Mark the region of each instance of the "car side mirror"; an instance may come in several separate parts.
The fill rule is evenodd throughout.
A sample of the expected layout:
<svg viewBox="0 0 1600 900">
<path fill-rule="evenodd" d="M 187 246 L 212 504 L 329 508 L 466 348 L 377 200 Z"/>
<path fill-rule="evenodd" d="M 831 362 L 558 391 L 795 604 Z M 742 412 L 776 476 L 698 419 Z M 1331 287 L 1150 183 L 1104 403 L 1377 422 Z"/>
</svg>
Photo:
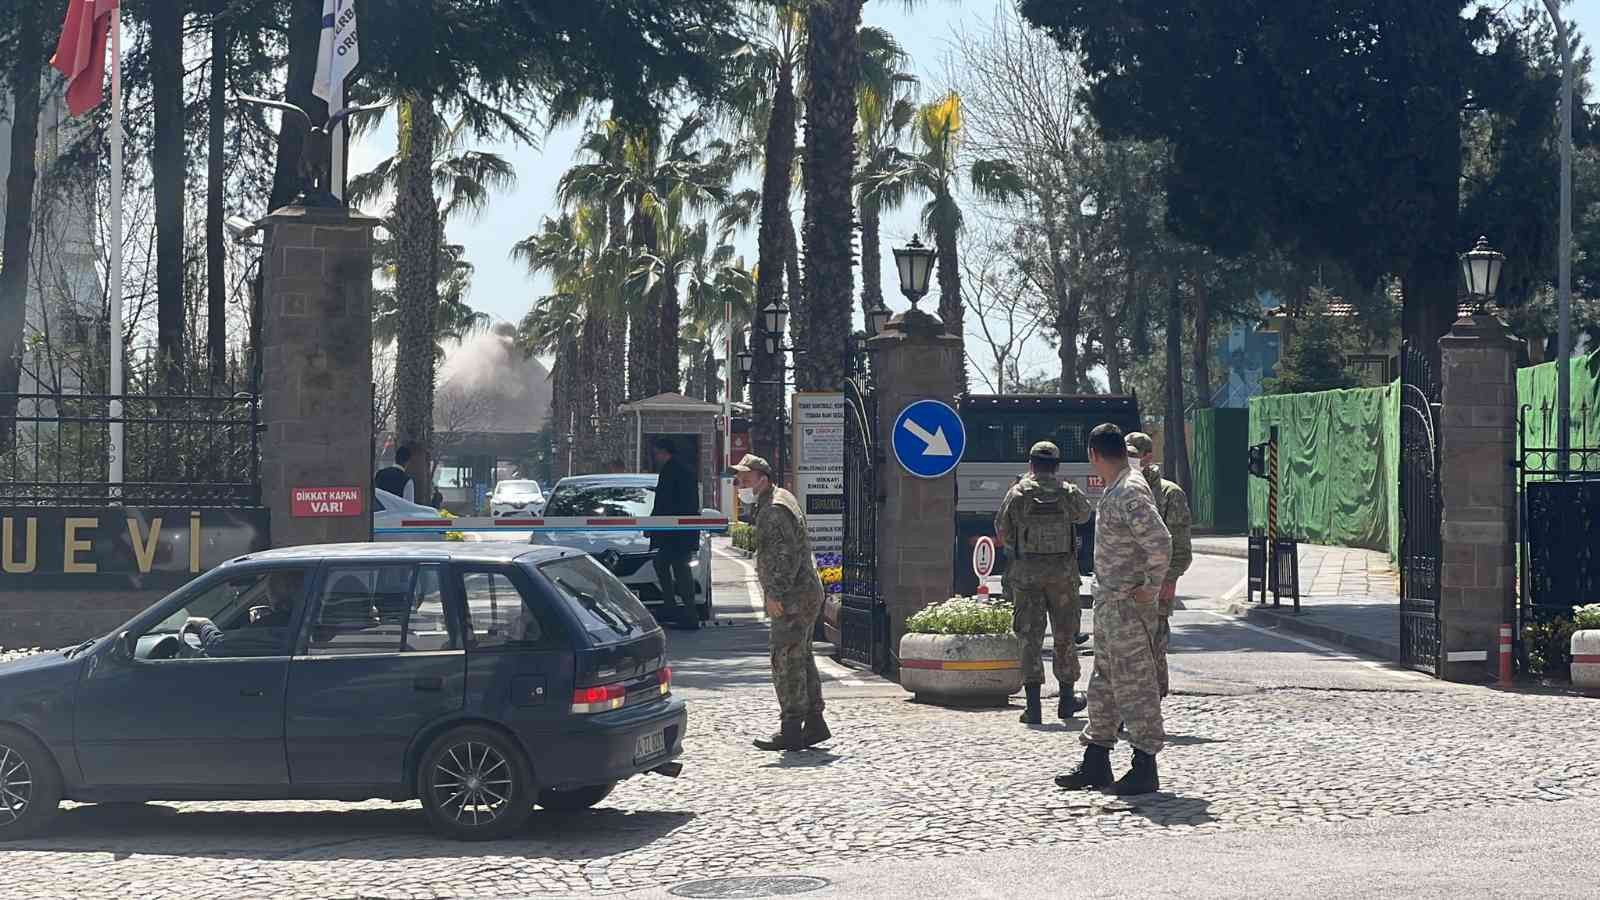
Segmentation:
<svg viewBox="0 0 1600 900">
<path fill-rule="evenodd" d="M 135 649 L 133 637 L 130 632 L 125 630 L 117 635 L 114 645 L 114 652 L 117 657 L 125 661 L 133 661 L 135 657 Z"/>
</svg>

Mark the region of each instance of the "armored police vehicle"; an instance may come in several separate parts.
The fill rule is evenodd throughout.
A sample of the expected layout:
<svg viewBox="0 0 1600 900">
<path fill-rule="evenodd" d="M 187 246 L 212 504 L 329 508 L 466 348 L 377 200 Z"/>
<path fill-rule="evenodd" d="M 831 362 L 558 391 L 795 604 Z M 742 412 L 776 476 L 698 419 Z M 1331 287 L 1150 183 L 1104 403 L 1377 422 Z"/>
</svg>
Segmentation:
<svg viewBox="0 0 1600 900">
<path fill-rule="evenodd" d="M 959 412 L 967 434 L 966 451 L 957 470 L 957 539 L 954 591 L 959 595 L 972 595 L 978 582 L 968 561 L 979 536 L 994 536 L 994 518 L 1008 489 L 1028 469 L 1028 450 L 1036 441 L 1051 441 L 1062 451 L 1060 477 L 1084 490 L 1092 499 L 1098 499 L 1105 489 L 1089 462 L 1086 440 L 1094 427 L 1110 422 L 1127 433 L 1142 430 L 1136 397 L 1131 395 L 969 395 L 959 402 Z M 1080 572 L 1089 576 L 1093 570 L 1093 520 L 1078 529 Z M 1003 548 L 995 564 L 994 575 L 1002 575 L 1009 561 Z"/>
</svg>

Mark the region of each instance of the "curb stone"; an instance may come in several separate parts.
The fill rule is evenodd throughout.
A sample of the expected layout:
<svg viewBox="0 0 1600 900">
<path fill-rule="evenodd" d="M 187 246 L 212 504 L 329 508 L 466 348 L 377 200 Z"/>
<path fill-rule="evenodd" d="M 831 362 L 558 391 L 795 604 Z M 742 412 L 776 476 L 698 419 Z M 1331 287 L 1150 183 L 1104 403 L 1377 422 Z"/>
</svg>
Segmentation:
<svg viewBox="0 0 1600 900">
<path fill-rule="evenodd" d="M 1387 662 L 1398 662 L 1400 658 L 1400 648 L 1397 644 L 1379 639 L 1349 633 L 1330 626 L 1305 620 L 1291 612 L 1279 611 L 1243 602 L 1236 602 L 1229 605 L 1228 612 L 1256 624 L 1294 632 L 1317 639 L 1339 648 L 1351 650 Z"/>
</svg>

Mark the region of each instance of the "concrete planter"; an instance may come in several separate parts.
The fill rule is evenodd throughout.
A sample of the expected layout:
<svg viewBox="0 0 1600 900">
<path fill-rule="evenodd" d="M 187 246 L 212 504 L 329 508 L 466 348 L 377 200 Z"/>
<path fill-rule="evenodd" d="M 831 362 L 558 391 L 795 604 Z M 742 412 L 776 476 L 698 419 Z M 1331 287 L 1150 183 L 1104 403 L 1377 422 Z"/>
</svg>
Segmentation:
<svg viewBox="0 0 1600 900">
<path fill-rule="evenodd" d="M 1570 647 L 1572 658 L 1571 677 L 1574 687 L 1591 692 L 1600 693 L 1600 629 L 1576 630 L 1571 639 Z"/>
<path fill-rule="evenodd" d="M 1020 666 L 1021 640 L 1012 634 L 948 635 L 908 633 L 900 640 L 900 682 L 918 701 L 950 706 L 1003 706 L 1023 686 Z"/>
</svg>

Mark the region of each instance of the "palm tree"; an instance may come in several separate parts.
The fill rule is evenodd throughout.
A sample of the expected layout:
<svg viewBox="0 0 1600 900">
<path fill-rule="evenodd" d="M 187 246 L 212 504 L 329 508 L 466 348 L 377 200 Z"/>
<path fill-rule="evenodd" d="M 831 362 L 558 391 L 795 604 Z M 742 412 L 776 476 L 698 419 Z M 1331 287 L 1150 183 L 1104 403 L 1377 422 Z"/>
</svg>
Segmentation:
<svg viewBox="0 0 1600 900">
<path fill-rule="evenodd" d="M 594 377 L 604 351 L 602 326 L 618 292 L 616 250 L 607 244 L 607 209 L 590 205 L 555 219 L 545 218 L 539 232 L 515 244 L 512 255 L 526 264 L 531 274 L 546 273 L 554 283 L 552 293 L 537 300 L 523 322 L 524 346 L 531 352 L 556 353 L 556 401 L 552 415 L 559 441 L 570 430 L 577 439 L 573 456 L 592 460 L 602 438 L 591 425 L 592 419 L 615 414 L 603 406 L 600 388 L 604 380 Z"/>
<path fill-rule="evenodd" d="M 687 211 L 705 210 L 727 199 L 735 164 L 731 149 L 720 142 L 701 140 L 708 120 L 690 115 L 665 135 L 657 127 L 637 128 L 611 119 L 589 133 L 579 148 L 590 161 L 571 167 L 558 184 L 558 195 L 567 207 L 594 205 L 613 212 L 620 201 L 626 213 L 629 244 L 639 253 L 662 258 L 662 223 Z M 680 365 L 677 284 L 664 279 L 651 283 L 629 307 L 629 396 L 635 399 L 678 388 Z"/>
<path fill-rule="evenodd" d="M 465 115 L 447 129 L 431 95 L 410 93 L 401 95 L 397 110 L 397 153 L 351 181 L 348 192 L 353 203 L 371 201 L 388 192 L 395 197 L 388 217 L 395 256 L 394 283 L 397 345 L 396 373 L 396 428 L 398 441 L 419 448 L 410 467 L 413 475 L 425 480 L 432 466 L 429 458 L 436 362 L 434 351 L 444 226 L 454 216 L 480 214 L 493 190 L 510 188 L 515 182 L 514 168 L 497 154 L 460 150 L 470 123 Z M 510 129 L 521 135 L 521 127 L 511 122 Z M 476 126 L 473 133 L 483 135 L 485 128 Z"/>
<path fill-rule="evenodd" d="M 883 165 L 864 179 L 864 193 L 878 197 L 880 203 L 915 190 L 931 196 L 920 215 L 924 226 L 934 237 L 938 254 L 939 314 L 948 333 L 961 337 L 963 321 L 958 240 L 963 227 L 963 215 L 954 193 L 961 174 L 961 100 L 953 91 L 941 99 L 920 107 L 915 120 L 915 153 L 892 148 L 884 154 Z M 1020 176 L 1008 162 L 981 160 L 972 165 L 967 180 L 974 193 L 984 198 L 1003 199 L 1015 196 L 1022 188 Z"/>
<path fill-rule="evenodd" d="M 436 309 L 436 355 L 442 363 L 446 342 L 460 342 L 477 333 L 488 329 L 493 319 L 487 314 L 476 310 L 467 303 L 475 268 L 465 257 L 465 248 L 459 244 L 447 243 L 440 250 L 439 303 Z M 399 315 L 398 301 L 392 285 L 396 270 L 395 245 L 393 239 L 378 239 L 373 246 L 374 268 L 383 275 L 387 285 L 373 287 L 373 338 L 382 348 L 393 344 L 397 338 Z"/>
<path fill-rule="evenodd" d="M 881 266 L 881 215 L 903 207 L 907 193 L 887 185 L 879 192 L 865 190 L 864 185 L 888 170 L 904 133 L 917 113 L 912 95 L 916 82 L 915 76 L 898 70 L 907 61 L 904 51 L 892 36 L 880 29 L 864 28 L 861 33 L 863 68 L 858 101 L 858 123 L 861 145 L 857 182 L 857 203 L 860 210 L 862 291 L 863 313 L 883 305 Z"/>
<path fill-rule="evenodd" d="M 714 249 L 708 239 L 708 229 L 703 225 L 696 229 L 688 250 L 691 258 L 687 271 L 685 332 L 694 348 L 689 355 L 699 370 L 691 375 L 690 396 L 698 392 L 708 403 L 719 400 L 718 356 L 727 346 L 730 333 L 734 339 L 734 354 L 743 349 L 744 323 L 749 321 L 754 306 L 756 287 L 754 276 L 729 240 L 730 234 L 724 231 Z M 734 383 L 725 385 L 730 400 L 735 400 Z M 732 378 L 732 359 L 730 355 L 728 375 Z"/>
</svg>

